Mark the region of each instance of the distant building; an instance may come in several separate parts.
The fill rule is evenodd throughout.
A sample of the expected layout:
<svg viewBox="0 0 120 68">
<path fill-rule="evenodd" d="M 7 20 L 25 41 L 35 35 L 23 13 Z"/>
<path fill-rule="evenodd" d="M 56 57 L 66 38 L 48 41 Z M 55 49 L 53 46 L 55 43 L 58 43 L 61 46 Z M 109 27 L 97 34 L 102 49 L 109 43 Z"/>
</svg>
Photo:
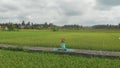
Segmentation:
<svg viewBox="0 0 120 68">
<path fill-rule="evenodd" d="M 19 28 L 24 29 L 25 27 L 25 25 L 20 25 Z"/>
<path fill-rule="evenodd" d="M 5 28 L 6 32 L 8 29 L 7 25 Z"/>
<path fill-rule="evenodd" d="M 2 30 L 2 26 L 0 24 L 0 30 Z"/>
</svg>

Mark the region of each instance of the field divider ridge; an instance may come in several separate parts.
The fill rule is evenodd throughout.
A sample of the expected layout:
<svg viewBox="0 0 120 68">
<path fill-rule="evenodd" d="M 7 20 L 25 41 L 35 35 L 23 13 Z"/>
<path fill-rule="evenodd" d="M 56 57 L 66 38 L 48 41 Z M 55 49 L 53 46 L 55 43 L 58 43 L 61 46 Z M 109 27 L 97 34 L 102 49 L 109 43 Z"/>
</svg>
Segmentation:
<svg viewBox="0 0 120 68">
<path fill-rule="evenodd" d="M 25 51 L 38 52 L 49 52 L 61 54 L 65 54 L 74 55 L 78 55 L 91 56 L 105 57 L 116 57 L 120 58 L 120 52 L 108 51 L 103 51 L 91 50 L 77 49 L 72 49 L 76 51 L 75 52 L 71 52 L 61 51 L 54 51 L 54 48 L 52 47 L 34 47 L 22 46 L 12 45 L 4 44 L 0 44 L 0 49 L 13 50 L 21 51 Z"/>
</svg>

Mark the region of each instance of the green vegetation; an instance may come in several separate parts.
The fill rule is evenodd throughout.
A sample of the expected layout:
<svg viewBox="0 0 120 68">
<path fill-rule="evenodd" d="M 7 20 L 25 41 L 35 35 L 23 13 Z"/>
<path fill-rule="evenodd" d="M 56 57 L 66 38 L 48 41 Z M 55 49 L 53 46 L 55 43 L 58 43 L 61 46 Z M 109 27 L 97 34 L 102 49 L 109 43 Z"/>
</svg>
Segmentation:
<svg viewBox="0 0 120 68">
<path fill-rule="evenodd" d="M 52 29 L 55 33 L 55 31 L 59 31 L 59 27 L 53 27 Z"/>
<path fill-rule="evenodd" d="M 62 30 L 60 30 L 56 32 L 54 32 L 51 30 L 21 30 L 19 31 L 10 31 L 12 32 L 6 31 L 0 31 L 0 43 L 3 44 L 13 44 L 21 46 L 45 46 L 52 47 L 50 46 L 55 47 L 60 47 L 60 42 L 61 38 L 65 38 L 66 39 L 66 43 L 67 47 L 72 48 L 90 49 L 103 50 L 107 50 L 120 51 L 120 39 L 118 39 L 120 36 L 120 31 L 118 30 L 77 30 L 73 31 L 67 30 L 69 31 L 65 30 L 60 31 Z"/>
<path fill-rule="evenodd" d="M 91 29 L 79 30 L 61 30 L 53 32 L 52 30 L 28 30 L 23 29 L 25 30 L 13 31 L 0 31 L 0 44 L 9 44 L 21 46 L 39 46 L 56 47 L 60 47 L 60 42 L 61 38 L 65 38 L 67 47 L 72 48 L 88 49 L 103 50 L 107 50 L 120 51 L 120 31 L 118 30 L 101 30 L 103 29 L 95 30 Z M 64 54 L 60 55 L 52 53 L 42 52 L 36 52 L 36 53 L 24 51 L 15 51 L 17 50 L 21 50 L 20 48 L 16 49 L 13 49 L 13 51 L 8 51 L 12 49 L 10 48 L 7 50 L 2 50 L 5 48 L 1 48 L 0 53 L 0 67 L 3 68 L 119 68 L 120 66 L 120 60 L 119 58 L 113 59 L 106 58 L 104 57 L 100 58 L 96 57 L 92 57 L 74 56 L 66 55 Z"/>
<path fill-rule="evenodd" d="M 120 64 L 120 60 L 118 59 L 109 59 L 105 58 L 89 57 L 90 58 L 85 57 L 65 55 L 61 55 L 50 53 L 38 53 L 24 52 L 14 51 L 0 50 L 0 67 L 3 68 L 119 68 Z"/>
</svg>

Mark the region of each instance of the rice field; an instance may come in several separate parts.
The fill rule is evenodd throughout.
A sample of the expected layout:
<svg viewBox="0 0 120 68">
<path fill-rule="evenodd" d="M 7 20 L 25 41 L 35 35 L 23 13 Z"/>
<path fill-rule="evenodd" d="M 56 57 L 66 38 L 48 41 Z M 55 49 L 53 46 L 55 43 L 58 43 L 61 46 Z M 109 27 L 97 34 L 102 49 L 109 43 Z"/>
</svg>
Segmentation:
<svg viewBox="0 0 120 68">
<path fill-rule="evenodd" d="M 79 30 L 71 31 L 73 30 L 53 32 L 49 30 L 21 30 L 19 31 L 0 31 L 0 44 L 9 44 L 21 46 L 35 46 L 54 47 L 60 47 L 60 44 L 61 38 L 65 38 L 66 40 L 65 42 L 67 47 L 69 48 L 88 49 L 101 50 L 105 50 L 120 51 L 120 31 L 114 30 L 108 31 L 110 30 L 98 30 L 100 31 L 93 30 L 89 30 L 85 31 L 83 30 L 77 31 Z M 112 59 L 103 57 L 101 58 L 97 57 L 93 57 L 75 56 L 74 54 L 74 56 L 62 54 L 62 55 L 52 53 L 42 52 L 36 52 L 18 51 L 12 51 L 0 49 L 0 68 L 119 68 L 120 66 L 120 58 L 116 58 Z"/>
<path fill-rule="evenodd" d="M 3 68 L 119 68 L 120 66 L 120 59 L 110 59 L 106 58 L 90 57 L 75 56 L 65 55 L 60 55 L 52 53 L 43 53 L 45 52 L 37 53 L 39 52 L 35 53 L 27 52 L 12 51 L 4 50 L 0 50 L 0 67 Z"/>
<path fill-rule="evenodd" d="M 120 35 L 120 31 L 118 30 L 119 31 L 111 30 L 110 31 L 108 30 L 90 31 L 63 31 L 53 32 L 49 30 L 22 30 L 18 31 L 0 31 L 0 44 L 10 44 L 22 46 L 36 46 L 53 47 L 60 47 L 60 42 L 61 38 L 65 38 L 66 40 L 65 42 L 67 47 L 70 48 L 87 49 L 101 50 L 105 50 L 120 51 L 120 38 L 119 40 Z"/>
</svg>

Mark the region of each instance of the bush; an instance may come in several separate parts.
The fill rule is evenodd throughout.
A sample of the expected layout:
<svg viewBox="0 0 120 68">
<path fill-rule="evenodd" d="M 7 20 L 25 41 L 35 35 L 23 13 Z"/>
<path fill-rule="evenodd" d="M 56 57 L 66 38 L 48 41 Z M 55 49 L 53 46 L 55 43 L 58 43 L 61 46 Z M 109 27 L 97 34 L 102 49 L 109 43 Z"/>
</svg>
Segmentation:
<svg viewBox="0 0 120 68">
<path fill-rule="evenodd" d="M 52 30 L 53 32 L 58 31 L 59 31 L 59 27 L 53 27 Z"/>
</svg>

